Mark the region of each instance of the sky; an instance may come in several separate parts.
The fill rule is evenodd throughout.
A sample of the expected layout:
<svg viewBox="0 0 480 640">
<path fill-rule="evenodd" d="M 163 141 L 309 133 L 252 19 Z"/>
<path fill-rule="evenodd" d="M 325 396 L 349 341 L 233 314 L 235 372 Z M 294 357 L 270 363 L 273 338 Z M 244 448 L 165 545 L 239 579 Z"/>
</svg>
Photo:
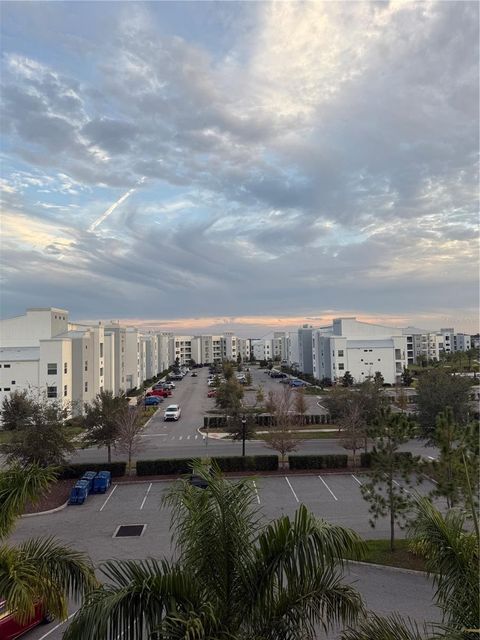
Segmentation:
<svg viewBox="0 0 480 640">
<path fill-rule="evenodd" d="M 478 298 L 479 4 L 475 2 L 1 2 L 1 166 L 2 214 L 0 316 L 19 315 L 32 306 L 66 308 L 75 320 L 113 319 L 180 332 L 233 329 L 241 335 L 263 335 L 270 329 L 293 328 L 306 321 L 316 325 L 342 315 L 400 326 L 453 327 L 461 331 L 478 332 Z"/>
</svg>

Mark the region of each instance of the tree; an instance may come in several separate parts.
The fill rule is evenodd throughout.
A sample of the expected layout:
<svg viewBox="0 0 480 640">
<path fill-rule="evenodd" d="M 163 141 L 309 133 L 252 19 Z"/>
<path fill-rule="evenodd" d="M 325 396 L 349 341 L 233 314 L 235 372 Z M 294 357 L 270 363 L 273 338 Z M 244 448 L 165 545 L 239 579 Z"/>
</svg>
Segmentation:
<svg viewBox="0 0 480 640">
<path fill-rule="evenodd" d="M 433 436 L 436 426 L 437 416 L 449 406 L 452 411 L 454 420 L 460 425 L 465 425 L 468 420 L 470 384 L 469 380 L 459 376 L 455 376 L 441 369 L 436 369 L 423 372 L 418 381 L 417 392 L 418 420 L 424 437 L 430 440 Z"/>
<path fill-rule="evenodd" d="M 33 404 L 29 396 L 27 391 L 19 391 L 17 390 L 4 397 L 1 409 L 1 429 L 7 431 L 13 431 L 21 428 L 28 424 L 33 416 Z"/>
<path fill-rule="evenodd" d="M 108 561 L 101 570 L 109 583 L 88 596 L 64 636 L 64 640 L 112 640 L 123 634 L 131 640 L 148 637 L 209 639 L 232 638 L 288 638 L 295 640 L 314 637 L 316 625 L 328 629 L 339 621 L 352 625 L 363 608 L 358 592 L 343 580 L 343 557 L 360 557 L 363 547 L 360 537 L 352 530 L 315 518 L 302 504 L 293 518 L 285 516 L 264 525 L 254 504 L 256 497 L 251 481 L 244 479 L 236 482 L 226 481 L 215 468 L 212 473 L 197 463 L 192 470 L 206 481 L 207 487 L 202 492 L 185 480 L 178 481 L 165 499 L 172 512 L 172 529 L 177 543 L 176 560 L 150 558 L 145 561 Z"/>
<path fill-rule="evenodd" d="M 84 439 L 84 443 L 88 446 L 106 447 L 108 454 L 108 462 L 111 463 L 111 449 L 118 437 L 119 428 L 118 417 L 128 405 L 128 399 L 123 396 L 114 396 L 112 392 L 103 390 L 98 394 L 91 404 L 85 404 L 84 415 L 84 425 L 86 432 Z"/>
<path fill-rule="evenodd" d="M 125 407 L 118 415 L 117 419 L 118 427 L 118 434 L 115 446 L 120 452 L 127 454 L 128 458 L 128 469 L 130 474 L 132 467 L 132 456 L 139 452 L 143 449 L 141 436 L 143 428 L 141 420 L 141 412 L 139 407 Z"/>
<path fill-rule="evenodd" d="M 467 526 L 466 514 L 456 510 L 451 510 L 444 514 L 437 510 L 427 498 L 416 498 L 414 505 L 414 518 L 408 534 L 410 539 L 411 548 L 424 558 L 428 573 L 433 579 L 435 590 L 435 604 L 441 608 L 443 615 L 442 625 L 432 624 L 421 633 L 411 621 L 402 619 L 398 614 L 383 617 L 369 612 L 368 617 L 357 621 L 354 627 L 343 632 L 341 640 L 431 640 L 443 638 L 447 640 L 478 640 L 478 628 L 480 617 L 480 599 L 478 575 L 480 539 L 478 533 L 478 528 Z M 476 514 L 472 513 L 475 522 Z"/>
<path fill-rule="evenodd" d="M 61 544 L 51 537 L 28 540 L 16 546 L 7 544 L 5 540 L 12 530 L 16 519 L 22 512 L 27 502 L 36 502 L 49 487 L 55 478 L 55 474 L 51 469 L 35 464 L 25 466 L 16 464 L 0 472 L 0 563 L 0 593 L 2 600 L 6 600 L 6 609 L 14 611 L 17 620 L 23 623 L 33 616 L 36 604 L 41 600 L 47 612 L 63 620 L 68 616 L 67 604 L 70 599 L 79 599 L 86 596 L 87 592 L 97 585 L 92 564 L 84 554 Z"/>
<path fill-rule="evenodd" d="M 433 439 L 439 450 L 437 459 L 428 464 L 436 480 L 435 488 L 431 491 L 431 496 L 441 496 L 446 498 L 448 509 L 460 503 L 464 505 L 468 501 L 469 487 L 469 477 L 474 481 L 478 481 L 478 432 L 475 434 L 474 423 L 468 428 L 459 426 L 454 420 L 452 410 L 448 406 L 445 411 L 438 415 L 435 433 Z"/>
<path fill-rule="evenodd" d="M 287 454 L 297 449 L 301 441 L 294 433 L 295 428 L 298 427 L 298 419 L 293 409 L 294 401 L 292 388 L 284 384 L 282 392 L 269 391 L 266 408 L 272 419 L 272 423 L 268 432 L 263 437 L 266 445 L 270 448 L 280 453 L 282 462 L 284 462 Z"/>
<path fill-rule="evenodd" d="M 298 418 L 298 422 L 300 426 L 303 426 L 305 422 L 305 415 L 308 409 L 308 407 L 305 396 L 304 389 L 300 388 L 295 391 L 293 406 Z"/>
<path fill-rule="evenodd" d="M 356 465 L 356 453 L 361 448 L 364 443 L 366 435 L 366 424 L 360 395 L 351 391 L 346 398 L 341 417 L 338 420 L 340 431 L 339 435 L 344 448 L 352 451 L 353 463 L 354 469 Z"/>
<path fill-rule="evenodd" d="M 250 372 L 248 371 L 247 370 L 245 377 L 245 382 L 246 386 L 251 386 L 252 382 L 252 377 Z"/>
<path fill-rule="evenodd" d="M 342 378 L 342 384 L 344 387 L 348 387 L 353 386 L 354 382 L 354 380 L 350 372 L 346 371 Z"/>
<path fill-rule="evenodd" d="M 255 406 L 260 405 L 264 402 L 265 398 L 263 386 L 259 385 L 256 393 L 255 400 Z"/>
<path fill-rule="evenodd" d="M 222 364 L 222 369 L 224 378 L 228 381 L 229 380 L 233 378 L 234 374 L 234 367 L 232 363 L 228 361 L 224 361 Z"/>
<path fill-rule="evenodd" d="M 64 463 L 67 455 L 73 452 L 75 448 L 70 435 L 66 429 L 65 422 L 68 416 L 68 409 L 59 403 L 42 398 L 25 397 L 22 403 L 25 417 L 29 413 L 29 418 L 23 420 L 11 434 L 9 441 L 2 445 L 0 449 L 7 457 L 8 462 L 20 461 L 24 464 L 31 464 L 36 463 L 42 466 L 56 465 Z"/>
<path fill-rule="evenodd" d="M 374 381 L 373 379 L 374 384 L 380 387 L 382 387 L 384 384 L 384 378 L 381 372 L 380 371 L 376 371 L 374 377 Z"/>
<path fill-rule="evenodd" d="M 402 385 L 406 387 L 410 387 L 412 384 L 414 379 L 412 374 L 410 370 L 409 369 L 404 367 L 401 377 Z"/>
<path fill-rule="evenodd" d="M 415 426 L 413 422 L 402 414 L 393 414 L 389 408 L 382 408 L 379 417 L 375 422 L 372 433 L 376 440 L 375 446 L 371 454 L 371 467 L 368 481 L 361 486 L 362 497 L 370 504 L 369 511 L 371 515 L 370 523 L 373 528 L 378 518 L 388 516 L 390 520 L 390 549 L 394 551 L 395 533 L 395 523 L 403 526 L 406 515 L 411 506 L 411 495 L 397 482 L 397 478 L 402 480 L 408 486 L 412 486 L 412 476 L 418 465 L 418 459 L 413 457 L 410 453 L 400 453 L 398 449 L 400 445 L 413 437 Z"/>
<path fill-rule="evenodd" d="M 215 400 L 216 406 L 224 410 L 226 415 L 237 416 L 242 407 L 242 399 L 244 395 L 244 391 L 242 385 L 233 377 L 229 378 L 218 386 Z"/>
</svg>

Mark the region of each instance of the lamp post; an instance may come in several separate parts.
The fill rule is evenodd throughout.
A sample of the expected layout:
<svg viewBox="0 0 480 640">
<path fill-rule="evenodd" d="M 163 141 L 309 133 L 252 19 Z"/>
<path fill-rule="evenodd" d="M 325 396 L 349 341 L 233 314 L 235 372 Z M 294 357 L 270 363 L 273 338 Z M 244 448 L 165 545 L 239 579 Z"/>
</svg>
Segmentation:
<svg viewBox="0 0 480 640">
<path fill-rule="evenodd" d="M 246 418 L 244 414 L 241 421 L 242 425 L 242 455 L 244 458 L 245 454 L 245 450 L 246 430 Z"/>
</svg>

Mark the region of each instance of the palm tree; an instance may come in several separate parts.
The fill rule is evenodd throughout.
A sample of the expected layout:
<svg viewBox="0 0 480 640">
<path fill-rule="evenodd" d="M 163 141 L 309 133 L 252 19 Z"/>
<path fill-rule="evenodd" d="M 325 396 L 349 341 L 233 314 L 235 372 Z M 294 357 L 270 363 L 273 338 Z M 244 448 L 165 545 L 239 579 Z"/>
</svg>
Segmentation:
<svg viewBox="0 0 480 640">
<path fill-rule="evenodd" d="M 35 607 L 39 601 L 43 603 L 44 609 L 54 616 L 62 619 L 67 617 L 67 604 L 69 598 L 77 598 L 83 596 L 96 585 L 93 568 L 89 560 L 81 553 L 59 543 L 52 537 L 28 540 L 16 546 L 3 542 L 12 531 L 17 517 L 21 514 L 27 502 L 35 502 L 55 478 L 55 471 L 34 464 L 26 466 L 15 465 L 0 473 L 0 564 L 0 599 L 5 600 L 7 609 L 16 612 L 16 617 L 23 623 L 34 614 Z"/>
<path fill-rule="evenodd" d="M 430 624 L 421 635 L 416 626 L 396 615 L 384 618 L 373 614 L 342 635 L 342 640 L 426 640 L 432 638 L 444 638 L 450 640 L 478 640 L 480 634 L 479 545 L 480 541 L 476 516 L 472 505 L 473 527 L 467 525 L 467 515 L 462 511 L 450 510 L 444 515 L 434 507 L 428 498 L 416 498 L 416 517 L 409 532 L 413 550 L 424 556 L 427 570 L 433 578 L 436 604 L 442 609 L 443 621 L 441 625 Z"/>
<path fill-rule="evenodd" d="M 197 640 L 268 640 L 277 638 L 302 639 L 313 638 L 317 624 L 326 628 L 340 621 L 352 624 L 363 609 L 360 596 L 353 587 L 342 582 L 342 559 L 353 553 L 357 558 L 363 551 L 363 543 L 354 531 L 316 519 L 302 504 L 293 518 L 286 516 L 262 526 L 251 483 L 245 479 L 234 483 L 225 480 L 217 469 L 210 472 L 197 463 L 192 469 L 207 482 L 207 489 L 194 488 L 187 480 L 180 480 L 167 495 L 166 502 L 172 509 L 172 534 L 177 542 L 175 560 L 109 561 L 101 567 L 107 583 L 90 594 L 64 636 L 64 640 L 105 639 L 123 637 L 133 640 L 152 638 L 167 640 L 190 638 Z"/>
</svg>

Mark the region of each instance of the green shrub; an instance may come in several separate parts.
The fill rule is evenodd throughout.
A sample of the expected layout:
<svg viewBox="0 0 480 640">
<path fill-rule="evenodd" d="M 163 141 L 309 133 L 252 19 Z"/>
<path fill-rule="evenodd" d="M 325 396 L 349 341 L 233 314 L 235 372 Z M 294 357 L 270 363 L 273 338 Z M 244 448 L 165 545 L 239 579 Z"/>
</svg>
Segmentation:
<svg viewBox="0 0 480 640">
<path fill-rule="evenodd" d="M 179 475 L 189 473 L 191 468 L 192 459 L 187 458 L 173 459 L 140 460 L 136 463 L 137 476 L 162 475 Z"/>
<path fill-rule="evenodd" d="M 86 471 L 110 471 L 113 478 L 114 477 L 120 477 L 125 475 L 126 469 L 126 462 L 114 462 L 110 463 L 76 463 L 67 465 L 61 468 L 59 475 L 59 479 L 66 479 L 81 478 Z"/>
<path fill-rule="evenodd" d="M 278 456 L 274 455 L 260 455 L 256 456 L 233 456 L 215 457 L 211 458 L 212 462 L 214 461 L 222 471 L 251 471 L 274 470 L 278 470 Z"/>
<path fill-rule="evenodd" d="M 346 468 L 348 463 L 348 456 L 343 454 L 334 454 L 330 455 L 303 455 L 289 456 L 288 459 L 290 469 L 323 469 Z"/>
</svg>

